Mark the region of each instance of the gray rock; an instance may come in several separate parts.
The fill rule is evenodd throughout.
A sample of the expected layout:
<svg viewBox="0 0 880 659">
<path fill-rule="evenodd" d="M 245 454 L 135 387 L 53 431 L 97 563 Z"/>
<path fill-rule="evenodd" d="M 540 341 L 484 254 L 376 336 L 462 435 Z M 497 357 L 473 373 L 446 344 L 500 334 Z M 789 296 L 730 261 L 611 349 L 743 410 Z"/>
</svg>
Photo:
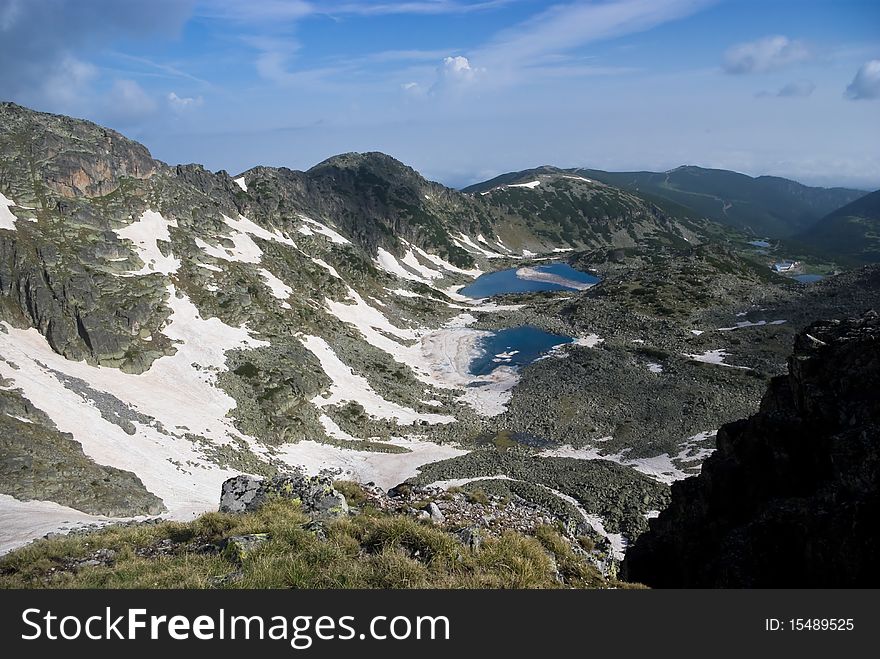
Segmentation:
<svg viewBox="0 0 880 659">
<path fill-rule="evenodd" d="M 436 503 L 432 501 L 428 504 L 427 508 L 427 512 L 429 513 L 431 520 L 438 524 L 442 524 L 445 523 L 445 518 L 442 512 Z"/>
<path fill-rule="evenodd" d="M 348 505 L 343 495 L 334 489 L 331 479 L 320 476 L 310 476 L 299 475 L 277 476 L 270 479 L 263 479 L 241 474 L 223 483 L 219 510 L 223 512 L 250 512 L 258 509 L 268 500 L 275 498 L 287 499 L 299 502 L 303 511 L 316 517 L 331 517 L 348 515 Z"/>
<path fill-rule="evenodd" d="M 459 541 L 464 545 L 472 550 L 477 550 L 482 545 L 483 539 L 482 535 L 479 529 L 475 527 L 467 527 L 460 530 L 457 534 Z"/>
<path fill-rule="evenodd" d="M 259 533 L 236 536 L 233 536 L 227 539 L 223 551 L 223 555 L 228 559 L 241 564 L 252 552 L 265 543 L 270 540 L 271 536 L 266 533 Z"/>
</svg>

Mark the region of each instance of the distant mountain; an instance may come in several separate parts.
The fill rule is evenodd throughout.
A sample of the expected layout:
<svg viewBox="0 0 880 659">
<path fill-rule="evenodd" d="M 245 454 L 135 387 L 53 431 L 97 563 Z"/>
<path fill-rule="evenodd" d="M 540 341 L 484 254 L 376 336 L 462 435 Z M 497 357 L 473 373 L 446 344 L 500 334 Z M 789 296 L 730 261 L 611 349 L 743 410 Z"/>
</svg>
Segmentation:
<svg viewBox="0 0 880 659">
<path fill-rule="evenodd" d="M 546 246 L 560 245 L 571 248 L 630 247 L 655 242 L 664 245 L 684 246 L 702 236 L 704 225 L 694 220 L 685 209 L 673 208 L 666 210 L 636 194 L 566 170 L 545 166 L 539 168 L 506 174 L 486 182 L 464 189 L 502 218 L 498 225 L 498 234 L 515 242 L 518 235 L 531 234 L 543 241 Z"/>
<path fill-rule="evenodd" d="M 809 246 L 816 251 L 846 263 L 880 263 L 880 189 L 867 195 L 827 215 L 808 230 L 797 236 L 798 240 Z"/>
<path fill-rule="evenodd" d="M 592 179 L 635 193 L 673 213 L 681 214 L 682 206 L 693 214 L 761 236 L 787 237 L 802 231 L 827 214 L 863 196 L 866 192 L 852 189 L 810 187 L 784 178 L 765 176 L 755 178 L 731 171 L 684 166 L 665 172 L 612 172 L 590 169 L 567 169 L 566 173 Z M 466 192 L 481 192 L 517 179 L 522 172 L 500 176 L 490 181 L 465 188 Z M 534 171 L 553 169 L 544 167 Z"/>
</svg>

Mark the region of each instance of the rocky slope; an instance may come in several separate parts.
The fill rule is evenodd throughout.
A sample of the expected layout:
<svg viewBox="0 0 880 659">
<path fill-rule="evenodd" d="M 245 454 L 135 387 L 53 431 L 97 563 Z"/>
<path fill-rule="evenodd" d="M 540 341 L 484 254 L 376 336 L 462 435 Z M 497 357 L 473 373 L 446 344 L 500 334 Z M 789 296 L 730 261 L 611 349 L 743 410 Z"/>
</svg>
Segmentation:
<svg viewBox="0 0 880 659">
<path fill-rule="evenodd" d="M 704 462 L 701 475 L 673 485 L 671 503 L 629 551 L 624 566 L 627 578 L 657 587 L 869 587 L 880 583 L 877 557 L 880 553 L 876 524 L 880 510 L 880 365 L 880 317 L 871 311 L 857 320 L 817 322 L 798 335 L 787 375 L 773 379 L 755 416 L 723 426 L 719 431 L 716 452 Z"/>
</svg>

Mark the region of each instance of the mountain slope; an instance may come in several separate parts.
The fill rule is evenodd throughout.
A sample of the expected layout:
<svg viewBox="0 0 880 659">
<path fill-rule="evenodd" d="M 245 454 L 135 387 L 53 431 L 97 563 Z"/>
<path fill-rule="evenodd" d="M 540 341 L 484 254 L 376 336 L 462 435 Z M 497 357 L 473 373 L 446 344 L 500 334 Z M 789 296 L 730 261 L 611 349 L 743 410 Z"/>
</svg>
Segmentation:
<svg viewBox="0 0 880 659">
<path fill-rule="evenodd" d="M 512 242 L 520 234 L 533 234 L 547 245 L 561 245 L 571 248 L 618 248 L 633 247 L 647 241 L 668 245 L 684 246 L 689 241 L 702 239 L 704 226 L 688 217 L 676 217 L 634 194 L 564 170 L 545 166 L 540 168 L 507 174 L 465 190 L 490 207 L 502 218 L 497 230 Z"/>
<path fill-rule="evenodd" d="M 875 191 L 829 214 L 809 229 L 795 238 L 817 252 L 850 264 L 869 263 L 880 263 L 880 191 Z"/>
<path fill-rule="evenodd" d="M 806 186 L 784 178 L 765 176 L 755 178 L 735 172 L 691 166 L 684 166 L 665 172 L 612 172 L 590 169 L 567 169 L 568 174 L 586 177 L 644 196 L 662 204 L 662 200 L 688 208 L 698 216 L 763 237 L 787 237 L 803 230 L 830 212 L 864 195 L 863 191 L 840 188 L 819 188 Z"/>
</svg>

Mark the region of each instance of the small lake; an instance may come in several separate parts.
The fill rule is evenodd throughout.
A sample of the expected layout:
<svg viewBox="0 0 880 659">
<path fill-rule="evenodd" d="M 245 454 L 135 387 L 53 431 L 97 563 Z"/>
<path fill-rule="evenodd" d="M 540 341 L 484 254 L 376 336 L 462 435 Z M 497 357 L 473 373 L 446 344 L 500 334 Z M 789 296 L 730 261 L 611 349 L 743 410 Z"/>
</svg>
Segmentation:
<svg viewBox="0 0 880 659">
<path fill-rule="evenodd" d="M 767 241 L 761 240 L 753 240 L 755 241 L 751 241 L 747 244 L 757 247 L 762 248 L 769 248 L 771 244 Z"/>
<path fill-rule="evenodd" d="M 508 269 L 484 274 L 459 291 L 463 295 L 473 298 L 483 298 L 506 293 L 519 293 L 543 291 L 582 290 L 596 284 L 601 280 L 597 277 L 578 270 L 564 263 L 551 264 Z"/>
<path fill-rule="evenodd" d="M 572 342 L 573 338 L 547 332 L 533 326 L 520 326 L 501 330 L 481 340 L 478 346 L 482 351 L 481 355 L 473 359 L 469 367 L 471 375 L 487 375 L 500 366 L 520 367 L 531 363 L 546 353 L 555 346 Z"/>
<path fill-rule="evenodd" d="M 814 274 L 802 274 L 793 276 L 792 278 L 802 283 L 814 283 L 822 280 L 825 278 L 824 275 Z"/>
</svg>

